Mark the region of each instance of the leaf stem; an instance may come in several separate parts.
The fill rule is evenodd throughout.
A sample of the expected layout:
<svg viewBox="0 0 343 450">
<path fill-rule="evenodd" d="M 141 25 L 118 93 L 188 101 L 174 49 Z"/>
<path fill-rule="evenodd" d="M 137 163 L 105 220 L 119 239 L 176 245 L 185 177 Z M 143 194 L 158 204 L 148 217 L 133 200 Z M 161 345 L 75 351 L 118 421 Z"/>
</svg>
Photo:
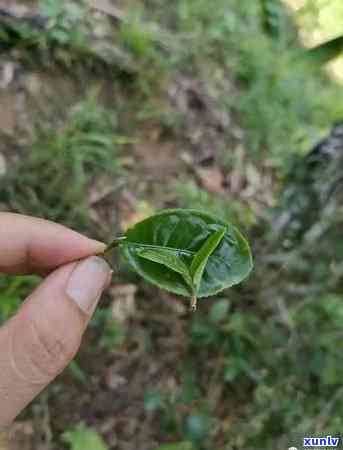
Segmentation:
<svg viewBox="0 0 343 450">
<path fill-rule="evenodd" d="M 113 250 L 115 248 L 122 242 L 126 240 L 126 237 L 124 236 L 120 236 L 116 238 L 106 247 L 106 248 L 103 252 L 98 255 L 99 256 L 103 258 L 107 261 L 108 261 L 107 257 L 108 258 Z"/>
<path fill-rule="evenodd" d="M 193 294 L 191 298 L 190 305 L 190 311 L 195 312 L 197 309 L 197 298 L 195 294 Z"/>
</svg>

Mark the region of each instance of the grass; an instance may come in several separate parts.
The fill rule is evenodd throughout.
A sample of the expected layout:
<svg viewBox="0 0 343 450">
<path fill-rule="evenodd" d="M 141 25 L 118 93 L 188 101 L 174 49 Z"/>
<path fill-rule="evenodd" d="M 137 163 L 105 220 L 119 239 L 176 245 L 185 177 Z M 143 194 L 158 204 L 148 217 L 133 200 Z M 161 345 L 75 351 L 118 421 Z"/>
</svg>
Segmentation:
<svg viewBox="0 0 343 450">
<path fill-rule="evenodd" d="M 56 221 L 61 221 L 72 227 L 85 229 L 89 224 L 89 206 L 85 191 L 89 188 L 94 176 L 119 174 L 120 166 L 118 136 L 118 127 L 115 113 L 106 110 L 98 104 L 94 95 L 90 95 L 85 101 L 75 106 L 65 124 L 62 124 L 60 129 L 36 128 L 36 138 L 27 154 L 1 182 L 1 201 L 7 204 L 12 211 L 34 215 Z"/>
<path fill-rule="evenodd" d="M 19 307 L 21 301 L 27 296 L 29 292 L 36 287 L 39 281 L 39 278 L 35 276 L 24 276 L 12 277 L 2 276 L 0 280 L 1 297 L 0 318 L 0 324 L 4 323 L 4 321 L 11 317 Z"/>
<path fill-rule="evenodd" d="M 329 129 L 332 123 L 343 116 L 341 93 L 333 83 L 328 83 L 320 67 L 305 57 L 305 53 L 297 37 L 297 31 L 283 6 L 278 1 L 254 2 L 247 1 L 235 2 L 216 1 L 216 8 L 212 9 L 206 1 L 184 1 L 180 0 L 164 9 L 164 17 L 156 13 L 158 19 L 179 37 L 182 49 L 170 59 L 170 70 L 177 68 L 192 74 L 204 74 L 204 66 L 211 64 L 211 73 L 215 73 L 222 77 L 233 76 L 239 89 L 230 97 L 221 99 L 224 106 L 239 115 L 241 123 L 245 131 L 245 144 L 252 157 L 257 161 L 264 159 L 268 153 L 268 163 L 280 171 L 289 169 L 292 154 L 303 153 Z M 270 19 L 275 32 L 266 31 L 261 3 L 269 3 Z M 155 13 L 161 2 L 147 2 Z M 210 87 L 214 81 L 208 73 L 206 81 Z"/>
<path fill-rule="evenodd" d="M 194 181 L 190 181 L 180 180 L 173 187 L 176 199 L 180 207 L 187 208 L 192 208 L 208 212 L 240 227 L 247 229 L 253 226 L 256 222 L 256 218 L 254 213 L 249 206 L 241 201 L 231 198 L 226 195 L 210 193 L 204 189 L 199 188 Z"/>
<path fill-rule="evenodd" d="M 34 141 L 24 157 L 0 180 L 0 201 L 10 211 L 44 218 L 65 224 L 65 225 L 84 232 L 91 228 L 91 223 L 89 199 L 84 193 L 92 187 L 94 177 L 104 176 L 113 177 L 123 173 L 121 168 L 120 155 L 121 143 L 126 141 L 119 133 L 116 114 L 103 108 L 98 102 L 95 91 L 72 109 L 65 123 L 59 128 L 43 128 L 37 123 Z M 14 313 L 20 302 L 38 283 L 37 277 L 5 277 L 1 279 L 2 289 L 2 300 L 0 310 L 0 323 Z"/>
<path fill-rule="evenodd" d="M 290 447 L 290 435 L 335 434 L 343 427 L 342 390 L 343 363 L 340 353 L 342 308 L 342 299 L 340 278 L 342 250 L 337 232 L 342 227 L 342 207 L 336 197 L 323 208 L 314 223 L 308 223 L 305 211 L 302 232 L 295 246 L 273 236 L 273 223 L 280 210 L 264 207 L 258 216 L 250 203 L 229 192 L 215 194 L 198 187 L 196 178 L 184 170 L 168 183 L 157 185 L 161 196 L 157 205 L 192 207 L 209 211 L 244 227 L 252 242 L 256 261 L 254 273 L 247 283 L 203 303 L 193 318 L 175 315 L 153 300 L 161 294 L 139 284 L 137 322 L 118 326 L 111 320 L 108 305 L 99 311 L 92 323 L 99 339 L 94 343 L 94 358 L 99 348 L 109 360 L 114 349 L 131 352 L 139 344 L 131 338 L 137 326 L 150 346 L 169 336 L 162 320 L 157 331 L 149 320 L 154 309 L 160 308 L 181 334 L 183 352 L 165 363 L 163 351 L 157 358 L 170 371 L 176 370 L 178 383 L 172 391 L 168 387 L 142 384 L 140 395 L 161 450 L 197 450 L 258 448 L 279 450 Z M 161 139 L 172 140 L 181 153 L 187 145 L 187 137 L 182 135 L 182 116 L 172 107 L 160 108 L 156 104 L 165 104 L 164 90 L 179 75 L 202 80 L 210 93 L 229 78 L 233 85 L 230 95 L 217 98 L 218 110 L 224 109 L 243 130 L 244 165 L 253 164 L 262 179 L 267 171 L 273 174 L 273 197 L 281 210 L 291 208 L 280 194 L 284 185 L 294 187 L 297 198 L 308 195 L 295 185 L 289 170 L 294 160 L 301 165 L 302 156 L 343 114 L 342 89 L 327 78 L 320 69 L 305 59 L 290 17 L 277 1 L 273 1 L 272 13 L 266 18 L 259 2 L 216 0 L 214 9 L 207 0 L 179 0 L 167 3 L 161 0 L 145 0 L 138 9 L 130 9 L 128 19 L 115 29 L 115 48 L 135 67 L 130 76 L 124 77 L 114 70 L 105 75 L 126 96 L 120 106 L 112 103 L 104 107 L 94 95 L 89 95 L 69 112 L 68 119 L 60 126 L 37 125 L 34 143 L 23 151 L 23 156 L 1 181 L 0 200 L 10 210 L 48 218 L 84 231 L 92 230 L 88 191 L 100 176 L 123 177 L 125 186 L 141 200 L 155 202 L 150 196 L 155 182 L 147 173 L 138 181 L 135 176 L 140 164 L 131 146 L 131 133 L 144 135 L 146 123 L 162 130 Z M 67 2 L 69 6 L 45 1 L 45 13 L 54 19 L 54 25 L 39 43 L 41 47 L 63 50 L 67 61 L 84 61 L 87 47 L 87 19 L 81 3 Z M 34 278 L 2 278 L 1 286 L 0 321 L 6 319 L 38 281 Z M 94 433 L 76 421 L 56 446 L 77 447 L 87 433 L 100 442 Z M 215 161 L 225 173 L 237 169 L 234 155 L 227 164 L 220 154 Z M 236 149 L 230 142 L 231 125 L 224 131 L 228 144 L 227 153 L 231 155 Z M 145 370 L 142 362 L 156 355 L 140 355 L 136 376 Z M 122 157 L 134 159 L 129 170 L 123 172 Z M 132 276 L 121 270 L 120 282 L 133 281 Z M 114 200 L 110 207 L 119 210 L 124 207 Z M 83 71 L 89 71 L 90 67 L 85 60 Z M 98 47 L 94 54 L 102 55 Z"/>
</svg>

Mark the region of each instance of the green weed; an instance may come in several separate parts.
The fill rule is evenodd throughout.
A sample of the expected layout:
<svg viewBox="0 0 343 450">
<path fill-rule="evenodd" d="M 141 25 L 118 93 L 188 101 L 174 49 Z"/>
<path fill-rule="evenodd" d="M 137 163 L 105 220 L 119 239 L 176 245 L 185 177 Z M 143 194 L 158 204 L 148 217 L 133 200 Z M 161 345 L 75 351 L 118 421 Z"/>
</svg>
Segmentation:
<svg viewBox="0 0 343 450">
<path fill-rule="evenodd" d="M 25 298 L 37 285 L 39 281 L 39 277 L 33 276 L 22 276 L 12 277 L 4 275 L 0 277 L 0 324 L 2 323 L 14 314 L 20 304 Z"/>
<path fill-rule="evenodd" d="M 118 321 L 112 318 L 110 309 L 106 308 L 103 308 L 96 311 L 94 317 L 92 318 L 91 325 L 98 330 L 102 331 L 100 336 L 99 345 L 102 349 L 107 350 L 112 350 L 115 348 L 120 348 L 126 341 L 128 331 L 126 326 Z"/>
<path fill-rule="evenodd" d="M 72 450 L 107 450 L 108 448 L 100 435 L 95 431 L 87 427 L 86 427 L 84 423 L 79 423 L 76 427 L 68 431 L 63 434 L 63 440 L 68 446 Z"/>
<path fill-rule="evenodd" d="M 95 175 L 107 174 L 112 175 L 118 172 L 120 167 L 117 123 L 115 114 L 101 107 L 93 95 L 72 110 L 68 121 L 60 130 L 50 129 L 37 129 L 37 137 L 26 157 L 22 158 L 11 172 L 1 180 L 1 201 L 6 204 L 11 211 L 47 218 L 77 228 L 85 228 L 89 222 L 89 208 L 86 190 L 91 184 Z"/>
<path fill-rule="evenodd" d="M 290 168 L 290 155 L 303 153 L 327 131 L 333 122 L 343 117 L 342 100 L 342 90 L 322 72 L 322 68 L 308 59 L 298 38 L 296 29 L 283 5 L 278 0 L 254 2 L 247 0 L 241 2 L 217 0 L 213 9 L 207 1 L 192 1 L 179 0 L 168 7 L 164 17 L 156 13 L 159 20 L 179 37 L 182 43 L 179 50 L 169 60 L 171 70 L 176 67 L 182 70 L 187 66 L 187 72 L 194 75 L 206 73 L 204 69 L 210 62 L 212 66 L 211 73 L 217 70 L 225 76 L 233 76 L 238 88 L 231 96 L 221 99 L 222 106 L 238 114 L 246 136 L 246 147 L 252 159 L 258 161 L 268 156 L 269 164 L 284 172 Z M 214 80 L 207 75 L 206 81 L 209 91 Z M 146 3 L 157 9 L 158 1 Z"/>
<path fill-rule="evenodd" d="M 246 205 L 241 201 L 230 198 L 227 194 L 223 195 L 219 194 L 212 194 L 205 190 L 200 188 L 192 181 L 185 182 L 183 181 L 179 181 L 173 185 L 172 189 L 180 206 L 184 208 L 194 208 L 206 212 L 208 212 L 225 220 L 233 223 L 238 226 L 242 226 L 248 228 L 256 223 L 256 219 L 255 215 L 248 205 Z"/>
</svg>

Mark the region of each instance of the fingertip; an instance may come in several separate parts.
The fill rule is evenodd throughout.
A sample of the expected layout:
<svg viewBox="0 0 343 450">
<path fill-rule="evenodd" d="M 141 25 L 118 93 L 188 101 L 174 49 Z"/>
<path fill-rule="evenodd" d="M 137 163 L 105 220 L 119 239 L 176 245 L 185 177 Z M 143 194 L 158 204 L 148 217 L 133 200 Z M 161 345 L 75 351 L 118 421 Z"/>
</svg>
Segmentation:
<svg viewBox="0 0 343 450">
<path fill-rule="evenodd" d="M 0 246 L 1 250 L 0 259 L 0 271 L 10 273 L 34 273 L 45 274 L 60 266 L 86 257 L 103 253 L 106 248 L 104 243 L 90 238 L 82 234 L 63 225 L 37 218 L 30 217 L 22 215 L 9 213 L 0 213 Z"/>
<path fill-rule="evenodd" d="M 107 246 L 107 245 L 100 241 L 94 239 L 90 239 L 89 237 L 89 239 L 94 247 L 94 255 L 98 255 L 101 254 L 106 250 Z"/>
<path fill-rule="evenodd" d="M 77 264 L 68 281 L 66 288 L 66 295 L 77 304 L 84 313 L 91 315 L 103 292 L 107 287 L 109 280 L 111 270 L 107 262 L 102 258 L 93 256 L 88 258 L 87 258 Z"/>
</svg>

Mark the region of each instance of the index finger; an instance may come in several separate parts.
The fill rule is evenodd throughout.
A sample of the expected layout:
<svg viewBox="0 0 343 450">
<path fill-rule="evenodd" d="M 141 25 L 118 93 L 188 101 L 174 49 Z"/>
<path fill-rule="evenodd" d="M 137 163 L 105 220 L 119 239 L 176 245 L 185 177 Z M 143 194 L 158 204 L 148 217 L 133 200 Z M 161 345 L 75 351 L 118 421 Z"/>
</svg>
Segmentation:
<svg viewBox="0 0 343 450">
<path fill-rule="evenodd" d="M 49 272 L 55 268 L 66 263 L 102 252 L 105 248 L 104 244 L 98 241 L 90 239 L 85 236 L 59 224 L 40 219 L 13 213 L 0 213 L 0 272 L 12 274 L 19 274 L 36 273 L 40 274 Z"/>
</svg>

